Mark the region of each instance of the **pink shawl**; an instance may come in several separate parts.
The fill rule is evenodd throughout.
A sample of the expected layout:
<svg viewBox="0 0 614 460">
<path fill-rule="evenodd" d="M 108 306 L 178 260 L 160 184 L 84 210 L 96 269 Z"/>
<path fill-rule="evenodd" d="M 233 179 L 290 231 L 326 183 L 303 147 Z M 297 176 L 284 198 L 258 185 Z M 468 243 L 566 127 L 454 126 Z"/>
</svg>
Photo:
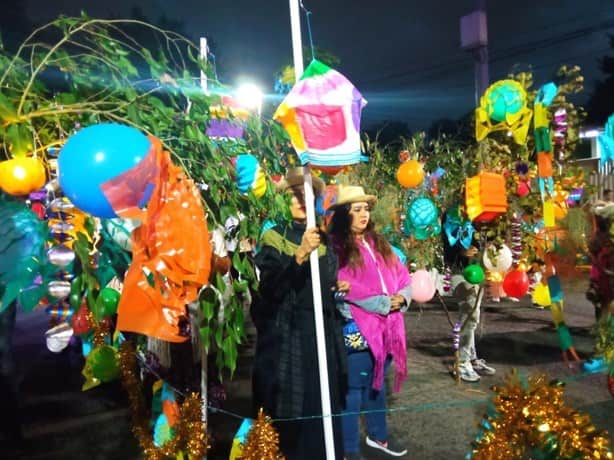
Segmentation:
<svg viewBox="0 0 614 460">
<path fill-rule="evenodd" d="M 407 378 L 407 355 L 405 329 L 402 312 L 394 312 L 387 315 L 382 315 L 366 311 L 353 303 L 378 295 L 394 295 L 411 284 L 411 278 L 407 269 L 396 257 L 394 263 L 387 263 L 381 255 L 376 250 L 373 244 L 370 240 L 369 245 L 375 257 L 375 261 L 370 253 L 363 245 L 359 245 L 364 264 L 354 270 L 348 266 L 340 267 L 337 279 L 350 282 L 350 289 L 345 298 L 351 305 L 351 314 L 361 332 L 367 341 L 375 361 L 373 375 L 372 388 L 378 390 L 382 388 L 384 376 L 384 367 L 387 356 L 391 355 L 395 366 L 395 374 L 394 391 L 399 392 L 401 383 Z M 385 293 L 378 272 L 378 267 L 386 289 Z"/>
</svg>

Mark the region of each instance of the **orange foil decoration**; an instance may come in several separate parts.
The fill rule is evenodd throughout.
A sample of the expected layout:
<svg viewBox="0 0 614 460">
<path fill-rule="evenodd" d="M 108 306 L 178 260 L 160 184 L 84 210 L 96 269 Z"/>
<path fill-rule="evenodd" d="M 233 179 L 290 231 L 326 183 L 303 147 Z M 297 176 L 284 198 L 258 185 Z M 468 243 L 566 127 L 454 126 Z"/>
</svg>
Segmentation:
<svg viewBox="0 0 614 460">
<path fill-rule="evenodd" d="M 169 153 L 162 150 L 161 142 L 156 138 L 149 136 L 153 146 L 145 159 L 136 167 L 105 183 L 102 188 L 114 211 L 121 217 L 139 219 L 143 224 L 133 231 L 131 240 L 133 260 L 126 274 L 118 311 L 117 329 L 139 333 L 170 342 L 183 342 L 189 337 L 180 335 L 179 322 L 186 314 L 186 304 L 197 299 L 199 289 L 208 282 L 212 253 L 205 215 L 198 188 L 182 169 L 172 163 Z M 138 179 L 144 175 L 150 179 L 150 189 L 148 203 L 135 203 L 131 184 L 144 183 Z"/>
</svg>

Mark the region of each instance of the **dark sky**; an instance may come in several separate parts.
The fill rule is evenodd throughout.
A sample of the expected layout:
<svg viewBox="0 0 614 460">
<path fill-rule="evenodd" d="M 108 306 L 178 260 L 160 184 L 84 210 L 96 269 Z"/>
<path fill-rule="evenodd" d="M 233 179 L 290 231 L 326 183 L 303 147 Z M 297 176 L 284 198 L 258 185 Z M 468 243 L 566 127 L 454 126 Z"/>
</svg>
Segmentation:
<svg viewBox="0 0 614 460">
<path fill-rule="evenodd" d="M 332 52 L 341 59 L 339 70 L 354 82 L 369 102 L 364 112 L 365 123 L 387 120 L 403 120 L 413 128 L 427 128 L 434 119 L 459 117 L 474 106 L 472 55 L 459 49 L 459 17 L 473 11 L 476 0 L 304 0 L 305 6 L 312 11 L 311 20 L 315 44 Z M 132 7 L 139 6 L 147 17 L 154 22 L 161 14 L 184 23 L 186 31 L 194 38 L 202 35 L 214 38 L 217 46 L 218 76 L 229 85 L 249 77 L 271 92 L 274 72 L 292 59 L 288 0 L 270 0 L 25 0 L 30 19 L 38 23 L 49 21 L 61 13 L 77 16 L 82 9 L 93 17 L 128 16 Z M 542 84 L 563 63 L 581 65 L 587 83 L 586 96 L 590 93 L 594 79 L 601 78 L 596 61 L 609 50 L 607 33 L 614 34 L 614 0 L 488 0 L 487 5 L 491 80 L 501 79 L 513 68 L 527 71 L 531 65 L 536 73 L 536 84 Z M 306 24 L 303 17 L 303 36 L 307 44 Z"/>
</svg>

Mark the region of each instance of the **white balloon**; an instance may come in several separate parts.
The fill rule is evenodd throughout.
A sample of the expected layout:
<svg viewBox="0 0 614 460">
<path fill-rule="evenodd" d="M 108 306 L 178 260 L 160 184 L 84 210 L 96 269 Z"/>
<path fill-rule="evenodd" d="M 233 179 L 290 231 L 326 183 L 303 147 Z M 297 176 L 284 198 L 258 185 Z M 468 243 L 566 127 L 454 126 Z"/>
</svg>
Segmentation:
<svg viewBox="0 0 614 460">
<path fill-rule="evenodd" d="M 105 223 L 105 228 L 115 243 L 116 243 L 123 249 L 127 251 L 131 251 L 131 235 L 132 231 L 141 225 L 140 221 L 136 219 L 112 218 L 114 219 L 107 219 Z"/>
<path fill-rule="evenodd" d="M 483 258 L 483 264 L 488 271 L 503 273 L 507 272 L 512 265 L 513 261 L 513 257 L 511 249 L 507 245 L 503 244 L 497 249 L 492 246 L 488 247 L 484 253 Z M 490 258 L 489 256 L 493 251 L 495 249 L 494 255 Z"/>
</svg>

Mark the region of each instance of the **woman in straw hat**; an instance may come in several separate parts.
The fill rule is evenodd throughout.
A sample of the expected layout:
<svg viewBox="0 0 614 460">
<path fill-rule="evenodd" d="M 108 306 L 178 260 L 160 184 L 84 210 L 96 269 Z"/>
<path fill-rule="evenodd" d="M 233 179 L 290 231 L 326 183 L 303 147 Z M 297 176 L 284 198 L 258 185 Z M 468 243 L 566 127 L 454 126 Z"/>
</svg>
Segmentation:
<svg viewBox="0 0 614 460">
<path fill-rule="evenodd" d="M 311 252 L 318 251 L 330 387 L 331 407 L 334 414 L 340 412 L 345 391 L 345 353 L 342 334 L 342 319 L 335 307 L 333 292 L 336 288 L 337 264 L 334 252 L 324 244 L 324 238 L 316 228 L 306 228 L 303 168 L 293 168 L 276 188 L 289 195 L 293 221 L 287 225 L 278 225 L 263 232 L 260 243 L 261 247 L 255 259 L 260 275 L 259 291 L 252 306 L 251 313 L 258 332 L 252 380 L 255 411 L 261 408 L 274 418 L 290 418 L 316 416 L 312 419 L 278 422 L 276 426 L 280 436 L 281 449 L 287 459 L 326 459 L 322 419 L 316 417 L 322 413 L 316 342 L 311 273 L 309 259 Z M 338 458 L 342 459 L 341 427 L 339 419 L 335 416 L 333 423 Z M 325 185 L 319 178 L 313 177 L 314 195 L 319 195 Z"/>
<path fill-rule="evenodd" d="M 407 269 L 400 261 L 385 238 L 374 230 L 374 225 L 370 218 L 371 209 L 377 197 L 366 194 L 361 186 L 339 186 L 329 233 L 339 260 L 338 281 L 347 283 L 348 292 L 340 309 L 346 321 L 344 332 L 348 364 L 348 388 L 345 411 L 342 421 L 345 456 L 347 460 L 360 458 L 359 426 L 357 413 L 361 410 L 373 411 L 366 415 L 367 431 L 366 443 L 368 447 L 391 456 L 404 456 L 408 451 L 397 445 L 388 433 L 385 414 L 386 402 L 384 375 L 386 365 L 392 360 L 396 371 L 394 389 L 399 392 L 401 382 L 406 378 L 406 342 L 404 322 L 402 313 L 407 309 L 411 299 L 411 278 Z"/>
</svg>

